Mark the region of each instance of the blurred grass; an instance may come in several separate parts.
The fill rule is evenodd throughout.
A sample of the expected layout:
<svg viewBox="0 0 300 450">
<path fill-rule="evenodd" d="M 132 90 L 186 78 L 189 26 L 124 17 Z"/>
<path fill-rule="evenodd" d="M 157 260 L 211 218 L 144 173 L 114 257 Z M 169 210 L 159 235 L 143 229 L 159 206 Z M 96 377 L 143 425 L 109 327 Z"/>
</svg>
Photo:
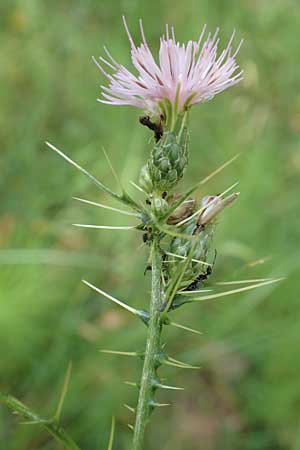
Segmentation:
<svg viewBox="0 0 300 450">
<path fill-rule="evenodd" d="M 299 2 L 288 0 L 234 1 L 158 0 L 139 2 L 134 0 L 102 1 L 53 0 L 49 2 L 2 0 L 0 6 L 0 94 L 1 192 L 0 215 L 0 389 L 14 394 L 43 414 L 51 414 L 54 410 L 69 360 L 73 360 L 73 375 L 64 410 L 64 422 L 83 447 L 90 450 L 106 447 L 112 413 L 117 415 L 117 449 L 130 449 L 131 432 L 125 426 L 131 419 L 121 403 L 136 403 L 136 392 L 122 383 L 136 378 L 140 372 L 139 362 L 100 355 L 99 348 L 142 349 L 145 329 L 125 313 L 111 306 L 80 283 L 85 278 L 131 304 L 142 306 L 148 301 L 148 277 L 142 276 L 146 253 L 140 248 L 140 239 L 131 233 L 73 229 L 71 222 L 129 224 L 131 220 L 76 203 L 70 198 L 75 195 L 106 203 L 107 199 L 83 177 L 45 148 L 44 141 L 48 139 L 111 186 L 111 176 L 101 150 L 104 145 L 125 183 L 136 178 L 140 167 L 147 155 L 147 131 L 137 125 L 138 112 L 129 108 L 114 108 L 96 103 L 103 80 L 91 62 L 90 56 L 100 54 L 105 43 L 118 60 L 129 64 L 128 42 L 121 23 L 121 15 L 125 13 L 133 35 L 138 38 L 138 18 L 142 16 L 149 41 L 155 49 L 165 23 L 174 24 L 178 39 L 196 38 L 204 22 L 212 29 L 219 25 L 224 44 L 234 27 L 245 42 L 238 59 L 245 70 L 245 80 L 237 87 L 194 109 L 191 118 L 191 163 L 186 178 L 188 184 L 197 181 L 238 151 L 243 151 L 240 160 L 207 186 L 202 194 L 220 192 L 238 179 L 242 195 L 239 200 L 222 218 L 217 237 L 218 258 L 212 281 L 285 275 L 288 279 L 281 284 L 246 294 L 180 310 L 180 321 L 206 332 L 201 338 L 169 329 L 166 338 L 172 354 L 204 367 L 199 373 L 165 370 L 170 382 L 187 388 L 184 393 L 160 395 L 173 403 L 171 410 L 157 411 L 149 428 L 147 449 L 234 450 L 300 450 L 300 443 L 299 272 L 300 212 L 299 201 L 300 156 L 299 151 L 300 112 L 298 31 L 300 24 Z M 1 405 L 0 414 L 0 450 L 47 450 L 59 448 L 41 429 L 22 425 Z"/>
</svg>

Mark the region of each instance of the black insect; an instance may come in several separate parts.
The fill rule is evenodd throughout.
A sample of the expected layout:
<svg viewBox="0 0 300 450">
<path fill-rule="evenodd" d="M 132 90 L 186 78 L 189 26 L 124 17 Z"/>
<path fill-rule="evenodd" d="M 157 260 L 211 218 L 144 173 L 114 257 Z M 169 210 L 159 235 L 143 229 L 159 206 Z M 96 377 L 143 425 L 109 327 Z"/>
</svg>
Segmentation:
<svg viewBox="0 0 300 450">
<path fill-rule="evenodd" d="M 163 134 L 163 127 L 162 123 L 163 119 L 163 116 L 161 116 L 161 120 L 157 123 L 151 121 L 150 117 L 147 115 L 139 117 L 139 121 L 142 125 L 146 126 L 151 130 L 154 132 L 155 141 L 158 142 L 161 138 Z"/>
<path fill-rule="evenodd" d="M 144 244 L 148 244 L 152 239 L 152 228 L 150 227 L 148 227 L 147 231 L 144 233 L 143 234 L 142 239 Z M 147 272 L 152 270 L 151 264 L 147 264 L 147 265 L 144 271 L 144 275 L 146 275 Z"/>
<path fill-rule="evenodd" d="M 143 238 L 143 243 L 147 243 L 151 241 L 152 239 L 152 227 L 148 227 L 146 232 L 144 234 L 143 232 L 142 240 Z"/>
<path fill-rule="evenodd" d="M 199 282 L 200 283 L 203 281 L 207 280 L 212 273 L 212 267 L 209 266 L 206 271 L 205 273 L 199 275 L 185 290 L 190 291 L 197 290 L 199 286 Z"/>
<path fill-rule="evenodd" d="M 145 269 L 144 271 L 144 275 L 146 275 L 147 272 L 152 270 L 152 268 L 151 264 L 148 264 Z"/>
<path fill-rule="evenodd" d="M 197 278 L 184 290 L 190 291 L 197 290 L 199 286 L 199 282 L 200 283 L 208 279 L 212 273 L 213 269 L 213 264 L 214 266 L 217 255 L 217 252 L 215 249 L 215 254 L 213 262 L 214 263 L 210 266 L 208 266 L 205 272 L 197 276 Z"/>
</svg>

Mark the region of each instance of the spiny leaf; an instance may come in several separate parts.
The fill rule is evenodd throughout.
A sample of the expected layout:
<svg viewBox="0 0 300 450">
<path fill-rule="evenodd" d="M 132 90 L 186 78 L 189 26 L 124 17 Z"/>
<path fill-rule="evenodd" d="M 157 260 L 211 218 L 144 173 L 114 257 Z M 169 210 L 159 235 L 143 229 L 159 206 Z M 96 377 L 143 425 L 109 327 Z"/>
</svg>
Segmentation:
<svg viewBox="0 0 300 450">
<path fill-rule="evenodd" d="M 132 200 L 126 192 L 123 192 L 122 195 L 117 194 L 97 179 L 85 169 L 75 162 L 61 151 L 54 146 L 48 142 L 46 142 L 46 145 L 53 150 L 70 164 L 72 165 L 84 174 L 91 179 L 94 184 L 103 191 L 124 204 L 131 207 L 136 210 L 140 212 L 140 207 Z"/>
<path fill-rule="evenodd" d="M 82 280 L 82 282 L 98 293 L 127 310 L 137 316 L 138 316 L 144 323 L 147 318 L 147 314 L 145 311 L 139 310 L 136 309 L 117 299 L 112 296 L 104 291 L 101 290 L 85 280 Z"/>
<path fill-rule="evenodd" d="M 136 229 L 136 226 L 107 226 L 103 225 L 85 224 L 80 224 L 74 223 L 73 226 L 84 228 L 102 229 L 111 230 L 122 230 L 124 231 Z"/>
<path fill-rule="evenodd" d="M 263 282 L 244 287 L 223 292 L 204 296 L 196 298 L 191 298 L 190 301 L 195 302 L 214 299 L 222 297 L 236 294 L 242 292 L 254 289 L 278 282 L 284 280 L 284 276 L 283 278 L 273 279 Z"/>
<path fill-rule="evenodd" d="M 95 202 L 84 199 L 77 197 L 73 197 L 73 199 L 86 204 L 98 207 L 116 212 L 126 215 L 130 216 L 139 217 L 139 214 L 132 212 L 123 210 L 109 206 L 105 205 Z"/>
<path fill-rule="evenodd" d="M 132 181 L 130 181 L 130 184 L 134 187 L 139 191 L 147 195 L 147 192 L 134 182 Z"/>
<path fill-rule="evenodd" d="M 114 198 L 120 201 L 120 196 L 109 188 L 107 187 L 101 182 L 97 179 L 85 169 L 83 168 L 66 155 L 60 150 L 50 143 L 46 141 L 46 145 L 53 150 L 70 164 L 72 165 L 87 176 L 89 178 L 103 191 L 107 193 L 113 197 Z"/>
<path fill-rule="evenodd" d="M 112 163 L 108 155 L 108 154 L 104 148 L 103 146 L 102 149 L 102 150 L 107 162 L 112 173 L 117 183 L 121 189 L 122 191 L 123 189 L 123 187 L 119 177 L 115 169 L 114 168 Z"/>
<path fill-rule="evenodd" d="M 230 285 L 241 284 L 256 283 L 268 281 L 274 280 L 271 278 L 262 278 L 260 279 L 254 279 L 242 280 L 232 281 L 216 282 L 215 285 Z"/>
<path fill-rule="evenodd" d="M 137 210 L 141 211 L 145 208 L 139 206 L 136 202 L 134 202 L 127 192 L 125 190 L 117 173 L 113 166 L 113 165 L 107 153 L 104 148 L 102 146 L 102 150 L 104 154 L 110 168 L 114 177 L 116 180 L 122 192 L 122 196 L 121 197 L 123 201 L 129 203 L 133 208 Z"/>
<path fill-rule="evenodd" d="M 193 290 L 189 291 L 184 290 L 178 291 L 178 294 L 187 295 L 192 294 L 190 295 L 194 294 L 194 295 L 198 293 L 208 292 L 212 292 L 214 290 L 212 289 L 201 289 L 197 290 Z"/>
<path fill-rule="evenodd" d="M 194 366 L 192 365 L 181 361 L 173 358 L 172 357 L 168 357 L 168 360 L 172 362 L 180 364 L 186 367 L 198 369 L 200 369 L 200 367 Z"/>
<path fill-rule="evenodd" d="M 179 368 L 188 369 L 200 369 L 200 367 L 196 366 L 188 365 L 184 363 L 178 362 L 174 362 L 177 360 L 167 359 L 163 359 L 165 360 L 161 360 L 161 362 L 162 364 L 171 366 Z"/>
<path fill-rule="evenodd" d="M 196 334 L 200 335 L 204 334 L 203 333 L 199 331 L 183 325 L 176 323 L 172 321 L 171 320 L 168 324 L 168 325 L 176 327 L 184 330 L 189 331 Z"/>
</svg>

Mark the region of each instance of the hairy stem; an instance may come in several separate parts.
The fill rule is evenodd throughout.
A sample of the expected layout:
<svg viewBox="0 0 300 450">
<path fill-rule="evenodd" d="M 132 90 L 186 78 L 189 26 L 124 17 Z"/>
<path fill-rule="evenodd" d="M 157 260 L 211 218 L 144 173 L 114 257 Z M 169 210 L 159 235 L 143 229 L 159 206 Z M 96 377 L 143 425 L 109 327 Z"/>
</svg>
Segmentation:
<svg viewBox="0 0 300 450">
<path fill-rule="evenodd" d="M 159 364 L 158 360 L 158 356 L 160 349 L 161 323 L 162 289 L 161 291 L 161 270 L 162 262 L 159 248 L 158 247 L 158 237 L 154 236 L 151 249 L 152 263 L 152 286 L 151 293 L 150 316 L 147 339 L 142 375 L 141 380 L 134 432 L 133 445 L 132 450 L 142 450 L 145 430 L 152 407 L 153 398 L 155 391 L 156 370 Z"/>
</svg>

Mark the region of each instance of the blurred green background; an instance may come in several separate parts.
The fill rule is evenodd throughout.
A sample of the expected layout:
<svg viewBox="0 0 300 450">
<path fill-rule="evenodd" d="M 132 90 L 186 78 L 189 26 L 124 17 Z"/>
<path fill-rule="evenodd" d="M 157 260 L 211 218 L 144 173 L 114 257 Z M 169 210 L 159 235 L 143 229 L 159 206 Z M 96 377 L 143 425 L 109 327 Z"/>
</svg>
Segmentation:
<svg viewBox="0 0 300 450">
<path fill-rule="evenodd" d="M 13 394 L 42 414 L 51 414 L 55 407 L 69 360 L 73 360 L 73 374 L 64 409 L 64 424 L 85 450 L 106 449 L 112 413 L 117 419 L 116 450 L 130 449 L 131 433 L 127 426 L 133 419 L 121 403 L 136 404 L 137 392 L 122 381 L 138 379 L 142 365 L 138 361 L 99 354 L 98 349 L 140 350 L 145 343 L 145 328 L 130 316 L 91 291 L 79 281 L 84 278 L 119 298 L 141 307 L 147 305 L 149 294 L 149 275 L 143 276 L 147 250 L 141 247 L 141 236 L 131 232 L 78 229 L 70 225 L 75 222 L 126 225 L 132 222 L 114 213 L 79 204 L 71 198 L 77 196 L 108 204 L 113 204 L 83 176 L 45 147 L 44 141 L 49 140 L 112 187 L 116 188 L 101 149 L 104 145 L 127 188 L 138 196 L 128 181 L 137 179 L 139 169 L 147 157 L 149 132 L 138 124 L 139 111 L 124 107 L 112 107 L 97 103 L 103 78 L 91 61 L 91 55 L 101 55 L 105 43 L 117 60 L 131 67 L 128 42 L 120 17 L 125 13 L 133 36 L 139 41 L 138 20 L 142 16 L 148 41 L 155 50 L 166 22 L 175 26 L 177 38 L 182 41 L 197 37 L 205 22 L 211 30 L 221 26 L 221 42 L 224 46 L 234 28 L 245 41 L 237 60 L 245 71 L 245 80 L 208 103 L 194 108 L 191 115 L 191 155 L 185 186 L 197 181 L 238 152 L 243 152 L 240 159 L 207 185 L 200 194 L 216 194 L 238 180 L 241 197 L 223 216 L 218 228 L 216 243 L 218 256 L 211 282 L 258 277 L 287 276 L 286 280 L 280 284 L 214 302 L 188 306 L 175 313 L 176 320 L 204 331 L 201 337 L 171 330 L 164 336 L 172 356 L 203 366 L 201 371 L 162 370 L 169 383 L 187 387 L 183 393 L 160 393 L 160 400 L 172 403 L 171 409 L 156 411 L 148 431 L 146 448 L 168 450 L 300 450 L 300 349 L 299 258 L 300 225 L 299 188 L 300 164 L 299 142 L 300 122 L 299 62 L 300 4 L 295 0 L 226 0 L 153 0 L 148 2 L 131 0 L 39 0 L 1 0 L 0 7 L 0 140 L 1 146 L 0 265 L 0 390 Z M 40 427 L 22 425 L 4 406 L 0 405 L 0 450 L 49 450 L 61 448 Z"/>
</svg>

